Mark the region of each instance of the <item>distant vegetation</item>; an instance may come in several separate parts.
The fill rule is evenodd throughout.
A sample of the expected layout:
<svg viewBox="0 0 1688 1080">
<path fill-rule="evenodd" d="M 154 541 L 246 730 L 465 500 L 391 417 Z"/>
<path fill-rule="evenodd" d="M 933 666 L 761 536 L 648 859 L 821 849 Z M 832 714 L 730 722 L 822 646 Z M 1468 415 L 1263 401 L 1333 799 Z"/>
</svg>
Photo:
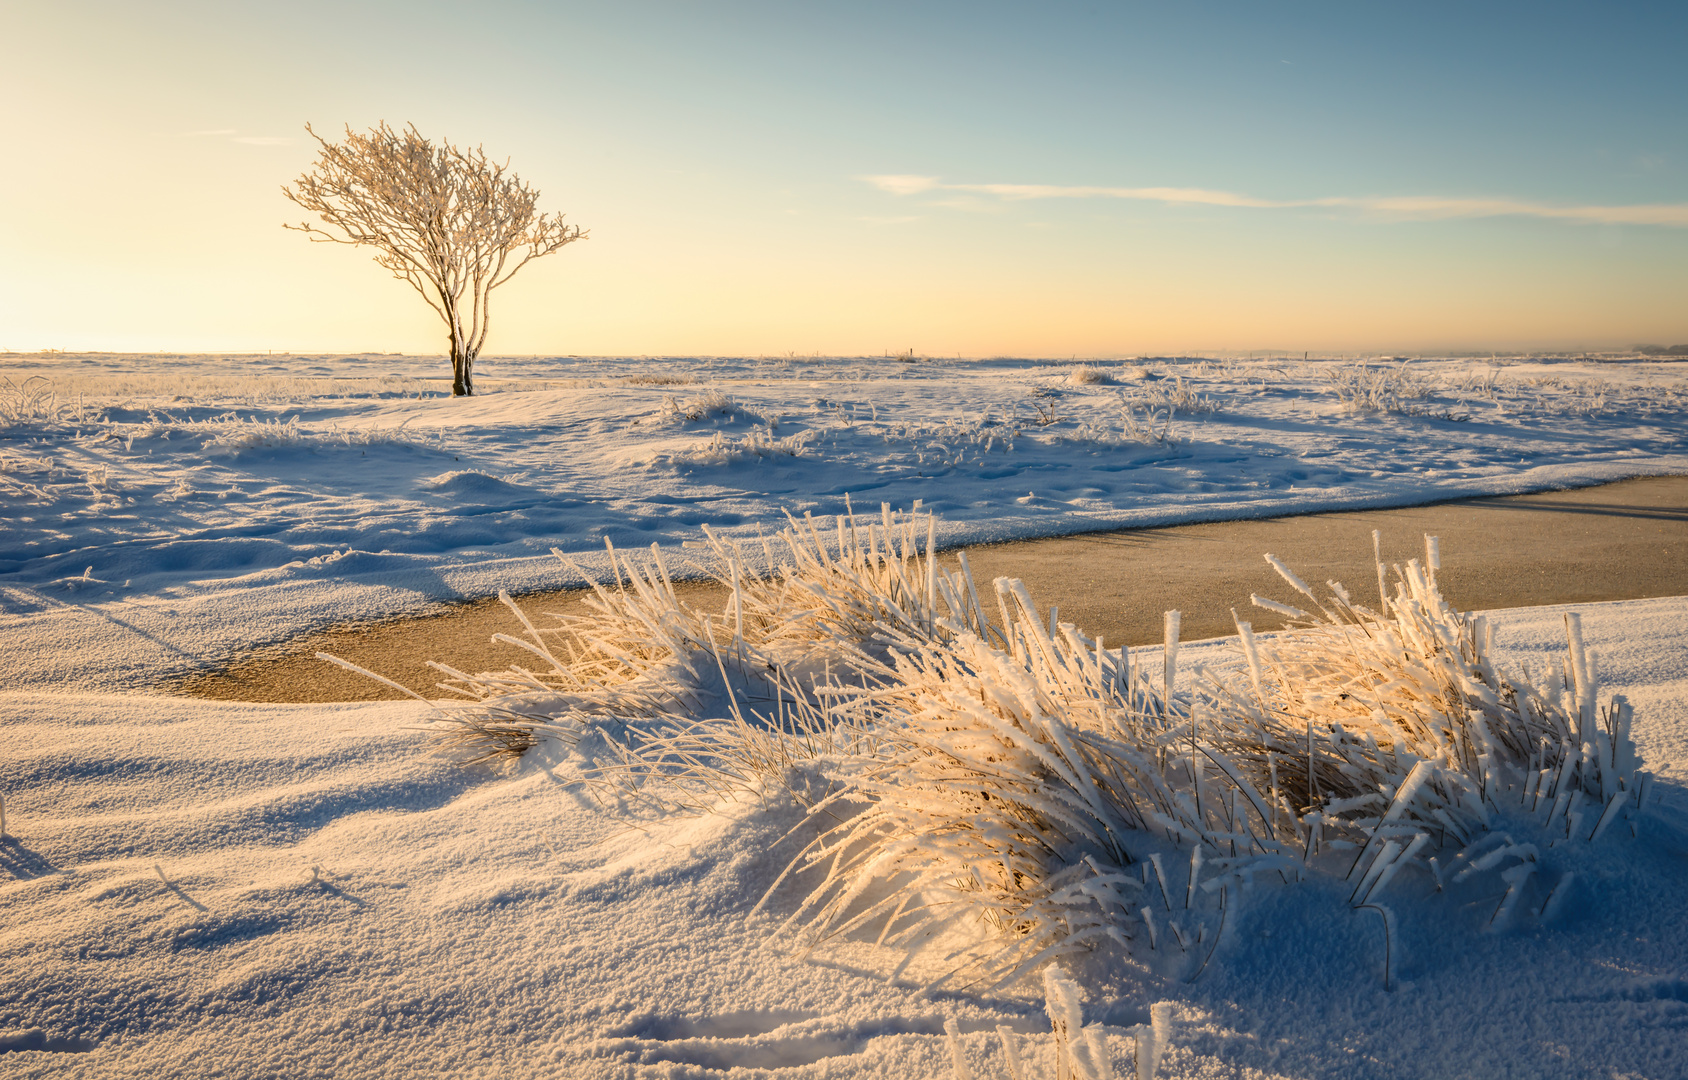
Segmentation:
<svg viewBox="0 0 1688 1080">
<path fill-rule="evenodd" d="M 1646 356 L 1688 356 L 1688 344 L 1681 344 L 1669 346 L 1643 344 L 1635 346 L 1635 351 Z"/>
</svg>

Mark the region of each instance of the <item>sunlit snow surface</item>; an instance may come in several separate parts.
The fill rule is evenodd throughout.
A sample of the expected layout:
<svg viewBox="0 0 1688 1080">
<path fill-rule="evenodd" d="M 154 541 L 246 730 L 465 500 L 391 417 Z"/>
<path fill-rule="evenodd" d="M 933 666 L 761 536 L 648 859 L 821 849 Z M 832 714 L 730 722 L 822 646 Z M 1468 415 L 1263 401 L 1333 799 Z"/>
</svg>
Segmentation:
<svg viewBox="0 0 1688 1080">
<path fill-rule="evenodd" d="M 1005 1077 L 995 1025 L 1020 1031 L 1023 1051 L 1052 1077 L 1053 1050 L 1034 990 L 921 994 L 914 980 L 886 981 L 899 957 L 865 938 L 803 961 L 752 908 L 790 856 L 791 811 L 748 804 L 630 832 L 583 801 L 561 753 L 504 778 L 473 774 L 426 754 L 412 725 L 426 715 L 422 705 L 257 706 L 132 696 L 0 692 L 0 769 L 11 837 L 0 842 L 0 1071 L 9 1076 L 708 1077 L 820 1078 L 950 1077 L 942 1020 L 957 1017 L 977 1076 Z M 1342 883 L 1262 881 L 1242 896 L 1214 964 L 1196 985 L 1162 981 L 1106 950 L 1075 971 L 1092 996 L 1086 1018 L 1119 1027 L 1109 1046 L 1126 1076 L 1130 1027 L 1158 1000 L 1178 1001 L 1178 1025 L 1161 1077 L 1676 1078 L 1688 1071 L 1688 805 L 1678 768 L 1631 838 L 1625 831 L 1545 857 L 1576 868 L 1588 881 L 1551 925 L 1485 932 L 1492 902 L 1462 906 L 1437 898 L 1427 874 L 1415 870 L 1389 889 L 1400 927 L 1394 992 L 1382 989 L 1382 939 L 1368 912 L 1350 912 Z M 1688 754 L 1688 601 L 1676 598 L 1581 607 L 1607 686 L 1633 698 L 1639 748 L 1651 763 Z M 1560 649 L 1559 611 L 1533 608 L 1498 618 L 1507 661 Z M 798 893 L 776 892 L 773 916 L 789 911 Z"/>
<path fill-rule="evenodd" d="M 1359 410 L 1338 393 L 1342 362 L 1154 360 L 1092 364 L 1109 382 L 1074 382 L 1071 366 L 1008 360 L 778 359 L 487 359 L 478 367 L 483 395 L 452 400 L 439 358 L 34 356 L 7 360 L 12 381 L 40 375 L 57 391 L 58 421 L 0 421 L 0 633 L 83 643 L 84 664 L 62 666 L 43 656 L 6 664 L 9 677 L 106 689 L 122 681 L 120 654 L 183 667 L 336 619 L 385 615 L 462 595 L 557 586 L 579 581 L 549 553 L 554 546 L 592 563 L 607 539 L 621 548 L 699 538 L 705 525 L 749 537 L 778 528 L 784 512 L 832 516 L 850 496 L 857 508 L 924 506 L 942 516 L 942 540 L 964 542 L 1333 508 L 1375 507 L 1571 486 L 1646 474 L 1688 472 L 1688 364 L 1450 360 L 1371 364 L 1373 380 L 1395 380 L 1398 411 Z"/>
<path fill-rule="evenodd" d="M 0 423 L 0 783 L 8 835 L 0 840 L 0 1074 L 25 1076 L 690 1077 L 950 1077 L 942 1021 L 956 1017 L 977 1076 L 1005 1076 L 993 1029 L 1007 1023 L 1044 1076 L 1054 1054 L 1034 988 L 924 995 L 868 937 L 803 961 L 750 910 L 790 857 L 791 810 L 751 804 L 631 832 L 584 801 L 565 754 L 533 758 L 511 777 L 466 771 L 425 751 L 419 704 L 280 706 L 179 701 L 136 692 L 165 674 L 332 619 L 395 612 L 463 593 L 567 583 L 548 551 L 688 540 L 707 522 L 750 535 L 793 513 L 926 500 L 957 540 L 1500 493 L 1688 469 L 1688 401 L 1679 366 L 1418 361 L 1405 372 L 1424 390 L 1390 413 L 1347 410 L 1322 364 L 1111 363 L 1115 384 L 1070 382 L 1066 368 L 1014 362 L 489 360 L 486 396 L 458 402 L 438 394 L 438 361 L 397 358 L 67 358 L 15 362 L 10 377 L 49 373 L 68 414 Z M 1400 929 L 1396 990 L 1384 992 L 1379 929 L 1329 883 L 1260 882 L 1244 895 L 1212 966 L 1195 985 L 1165 983 L 1105 951 L 1074 973 L 1093 995 L 1085 1016 L 1125 1030 L 1160 999 L 1178 1002 L 1178 1025 L 1160 1076 L 1672 1078 L 1688 1071 L 1688 599 L 1580 606 L 1606 689 L 1630 695 L 1641 752 L 1664 777 L 1639 830 L 1559 853 L 1584 881 L 1552 924 L 1486 932 L 1490 903 L 1446 904 L 1416 871 L 1391 886 Z M 1556 608 L 1501 614 L 1502 656 L 1540 660 L 1563 640 Z M 1216 411 L 1176 415 L 1170 444 L 1133 442 L 1132 423 L 1164 431 L 1166 400 L 1204 398 Z M 1180 654 L 1191 667 L 1220 646 L 1196 645 Z M 775 918 L 798 901 L 790 888 L 773 896 Z M 1116 1071 L 1125 1076 L 1127 1039 L 1115 1033 Z"/>
</svg>

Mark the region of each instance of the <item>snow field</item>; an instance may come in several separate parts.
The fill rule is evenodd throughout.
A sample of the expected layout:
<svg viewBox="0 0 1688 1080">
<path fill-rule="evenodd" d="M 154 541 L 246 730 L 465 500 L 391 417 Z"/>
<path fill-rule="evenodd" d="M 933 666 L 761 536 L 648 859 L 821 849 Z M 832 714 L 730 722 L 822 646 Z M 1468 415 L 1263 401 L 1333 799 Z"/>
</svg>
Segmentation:
<svg viewBox="0 0 1688 1080">
<path fill-rule="evenodd" d="M 578 755 L 547 767 L 538 755 L 502 776 L 420 753 L 428 705 L 254 706 L 136 696 L 0 693 L 0 783 L 8 803 L 0 909 L 0 1038 L 8 1076 L 156 1075 L 710 1077 L 779 1078 L 954 1075 L 944 1021 L 954 1018 L 968 1066 L 981 1079 L 1009 1076 L 998 1026 L 1009 1026 L 1028 1075 L 1053 1076 L 1056 1056 L 1042 985 L 921 992 L 922 978 L 890 978 L 904 954 L 875 946 L 876 933 L 846 935 L 820 956 L 770 935 L 801 901 L 801 883 L 777 890 L 761 914 L 750 914 L 802 841 L 802 806 L 744 797 L 703 814 L 665 814 L 631 828 L 581 784 Z M 1472 906 L 1441 900 L 1422 868 L 1387 886 L 1397 918 L 1394 990 L 1382 989 L 1382 930 L 1371 912 L 1350 913 L 1350 884 L 1335 874 L 1239 887 L 1220 955 L 1195 984 L 1157 975 L 1114 951 L 1069 958 L 1088 1025 L 1100 1024 L 1118 1077 L 1134 1072 L 1134 1030 L 1161 1000 L 1175 1004 L 1160 1077 L 1259 1077 L 1679 1075 L 1685 1046 L 1688 917 L 1678 899 L 1688 876 L 1688 796 L 1680 769 L 1661 780 L 1636 837 L 1541 853 L 1588 875 L 1550 924 L 1487 928 L 1498 895 Z M 1582 626 L 1605 687 L 1636 703 L 1636 746 L 1651 765 L 1688 743 L 1688 605 L 1679 599 L 1585 606 Z M 1501 664 L 1535 663 L 1565 651 L 1561 611 L 1491 612 Z M 1178 680 L 1186 684 L 1236 642 L 1181 647 Z M 1179 892 L 1178 863 L 1166 863 L 1172 893 Z"/>
<path fill-rule="evenodd" d="M 944 515 L 954 539 L 1015 536 L 1320 505 L 1380 505 L 1597 480 L 1680 467 L 1686 383 L 1677 365 L 1418 362 L 1407 365 L 1190 361 L 1048 367 L 1021 362 L 759 361 L 662 360 L 658 373 L 626 360 L 489 361 L 490 394 L 454 402 L 421 378 L 432 366 L 415 358 L 351 357 L 282 375 L 279 362 L 178 358 L 163 372 L 128 357 L 38 360 L 1 412 L 0 470 L 9 513 L 1 574 L 32 586 L 80 573 L 97 547 L 102 581 L 131 580 L 130 594 L 182 589 L 227 567 L 201 562 L 194 538 L 238 531 L 252 570 L 276 570 L 336 548 L 388 552 L 418 564 L 542 554 L 559 539 L 568 551 L 663 541 L 705 523 L 748 532 L 785 509 L 834 514 L 844 493 L 905 506 L 917 498 Z M 452 471 L 481 474 L 507 486 L 430 500 L 428 481 Z"/>
<path fill-rule="evenodd" d="M 237 649 L 341 621 L 381 618 L 463 596 L 553 589 L 582 582 L 547 553 L 560 546 L 593 573 L 607 573 L 603 541 L 625 548 L 698 539 L 705 524 L 747 541 L 785 510 L 831 518 L 847 496 L 938 511 L 943 546 L 1096 529 L 1408 503 L 1577 485 L 1646 474 L 1688 472 L 1683 369 L 1677 364 L 1438 360 L 1366 365 L 1367 378 L 1412 382 L 1371 412 L 1341 396 L 1354 362 L 1162 360 L 1055 365 L 1028 362 L 810 358 L 492 359 L 481 366 L 486 395 L 454 401 L 440 389 L 438 360 L 401 357 L 53 357 L 14 359 L 13 384 L 42 377 L 0 423 L 0 669 L 31 686 L 122 687 L 125 657 L 145 655 L 178 674 Z M 70 671 L 14 643 L 63 637 L 89 643 L 89 661 Z"/>
</svg>

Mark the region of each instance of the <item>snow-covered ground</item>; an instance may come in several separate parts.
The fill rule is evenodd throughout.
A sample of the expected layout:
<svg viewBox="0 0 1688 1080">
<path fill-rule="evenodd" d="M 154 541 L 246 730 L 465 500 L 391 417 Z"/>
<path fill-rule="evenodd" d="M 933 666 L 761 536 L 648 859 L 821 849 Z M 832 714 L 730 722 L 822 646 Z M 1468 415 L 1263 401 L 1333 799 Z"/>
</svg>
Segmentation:
<svg viewBox="0 0 1688 1080">
<path fill-rule="evenodd" d="M 464 593 L 566 583 L 549 550 L 692 540 L 706 523 L 752 535 L 792 512 L 925 500 L 956 540 L 1503 493 L 1688 469 L 1688 386 L 1678 365 L 1435 361 L 1361 369 L 1329 363 L 1118 362 L 1094 365 L 1113 382 L 1073 381 L 1069 369 L 1021 362 L 496 360 L 485 364 L 486 396 L 456 402 L 439 393 L 437 362 L 403 358 L 49 358 L 11 363 L 11 379 L 47 375 L 59 398 L 0 402 L 0 751 L 0 1071 L 10 1075 L 649 1077 L 949 1077 L 943 1023 L 953 1018 L 979 1078 L 1006 1076 L 996 1027 L 1007 1024 L 1038 1076 L 1053 1075 L 1054 1050 L 1037 985 L 925 993 L 870 936 L 803 958 L 771 931 L 800 895 L 784 886 L 763 915 L 751 911 L 790 858 L 795 811 L 778 798 L 630 829 L 583 798 L 571 758 L 533 756 L 509 775 L 473 771 L 426 753 L 421 704 L 247 705 L 160 698 L 142 692 L 166 674 L 333 619 L 391 613 Z M 1635 703 L 1637 745 L 1660 781 L 1637 825 L 1543 853 L 1581 882 L 1553 917 L 1486 930 L 1497 897 L 1441 894 L 1416 870 L 1394 884 L 1396 988 L 1384 991 L 1381 931 L 1339 881 L 1259 882 L 1242 896 L 1212 964 L 1194 984 L 1163 979 L 1104 949 L 1073 970 L 1125 1076 L 1130 1029 L 1159 1001 L 1174 1001 L 1176 1023 L 1160 1076 L 1671 1078 L 1688 1074 L 1688 598 L 1582 606 L 1604 686 Z M 1499 612 L 1501 658 L 1537 660 L 1564 647 L 1559 610 Z M 1225 645 L 1186 646 L 1186 669 Z"/>
<path fill-rule="evenodd" d="M 9 1076 L 580 1077 L 944 1078 L 951 1075 L 942 1022 L 954 1017 L 979 1078 L 1006 1077 L 995 1027 L 1012 1026 L 1024 1055 L 1052 1076 L 1053 1050 L 1036 985 L 998 993 L 921 992 L 915 979 L 888 979 L 900 955 L 861 939 L 803 960 L 770 932 L 797 897 L 783 891 L 767 916 L 750 911 L 795 851 L 779 840 L 796 819 L 789 806 L 748 804 L 630 832 L 536 761 L 510 777 L 476 774 L 426 754 L 411 725 L 425 718 L 423 705 L 258 706 L 134 696 L 29 691 L 0 693 L 0 766 L 10 838 L 0 842 L 0 1071 Z M 1398 925 L 1394 991 L 1382 989 L 1383 939 L 1371 912 L 1351 912 L 1344 883 L 1260 884 L 1247 894 L 1212 966 L 1195 984 L 1160 979 L 1104 950 L 1074 973 L 1091 994 L 1085 1019 L 1108 1024 L 1119 1076 L 1129 1075 L 1129 1028 L 1157 1001 L 1177 1002 L 1175 1032 L 1161 1077 L 1678 1078 L 1688 1073 L 1688 798 L 1678 767 L 1630 838 L 1626 831 L 1544 854 L 1589 882 L 1549 924 L 1485 932 L 1495 897 L 1455 904 L 1418 873 L 1391 888 Z M 1581 609 L 1607 687 L 1636 704 L 1638 745 L 1649 763 L 1688 760 L 1688 600 L 1599 604 Z M 1563 645 L 1558 611 L 1534 608 L 1501 616 L 1503 654 L 1536 658 Z"/>
<path fill-rule="evenodd" d="M 142 667 L 183 669 L 335 620 L 380 617 L 460 596 L 555 587 L 577 581 L 548 551 L 555 546 L 591 564 L 607 539 L 622 548 L 700 538 L 703 525 L 748 536 L 779 526 L 782 512 L 832 516 L 850 495 L 858 508 L 923 505 L 943 518 L 942 542 L 955 543 L 1335 508 L 1375 507 L 1582 485 L 1637 475 L 1688 472 L 1688 364 L 1462 359 L 1360 364 L 1331 361 L 1112 361 L 1076 367 L 1024 361 L 854 359 L 490 359 L 480 364 L 481 396 L 452 400 L 438 357 L 145 357 L 56 355 L 6 358 L 9 380 L 54 392 L 53 417 L 0 389 L 0 673 L 29 684 L 115 689 Z M 54 643 L 24 655 L 6 642 Z"/>
</svg>

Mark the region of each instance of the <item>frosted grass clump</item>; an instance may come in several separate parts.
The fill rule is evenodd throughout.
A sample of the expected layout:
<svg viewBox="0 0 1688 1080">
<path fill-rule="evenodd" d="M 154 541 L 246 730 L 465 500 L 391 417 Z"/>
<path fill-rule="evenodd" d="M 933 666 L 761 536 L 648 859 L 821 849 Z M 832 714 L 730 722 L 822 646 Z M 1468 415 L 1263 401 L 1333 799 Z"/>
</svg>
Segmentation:
<svg viewBox="0 0 1688 1080">
<path fill-rule="evenodd" d="M 1342 364 L 1330 368 L 1326 374 L 1337 397 L 1348 413 L 1400 413 L 1412 411 L 1406 402 L 1429 395 L 1435 389 L 1431 382 L 1410 371 L 1407 362 L 1396 367 L 1376 366 L 1364 363 Z"/>
<path fill-rule="evenodd" d="M 1133 398 L 1121 397 L 1122 406 L 1129 411 L 1140 405 L 1149 413 L 1168 412 L 1181 412 L 1187 415 L 1210 415 L 1218 410 L 1218 406 L 1209 398 L 1197 392 L 1187 383 L 1182 375 L 1173 375 L 1169 381 L 1163 378 L 1160 382 L 1146 385 L 1138 389 Z"/>
<path fill-rule="evenodd" d="M 1175 410 L 1169 408 L 1163 413 L 1145 407 L 1140 417 L 1135 406 L 1126 405 L 1121 408 L 1122 435 L 1129 441 L 1167 446 L 1175 445 L 1178 440 L 1174 430 Z"/>
<path fill-rule="evenodd" d="M 1067 381 L 1075 385 L 1112 385 L 1115 381 L 1113 375 L 1106 370 L 1090 365 L 1075 365 L 1068 374 Z"/>
<path fill-rule="evenodd" d="M 1121 447 L 1129 445 L 1145 445 L 1172 446 L 1178 442 L 1173 426 L 1174 416 L 1172 411 L 1157 412 L 1145 409 L 1140 414 L 1134 406 L 1124 406 L 1120 413 L 1120 426 L 1117 431 L 1104 423 L 1079 422 L 1071 431 L 1052 431 L 1048 437 L 1056 442 L 1072 444 L 1086 444 L 1104 447 Z"/>
<path fill-rule="evenodd" d="M 878 940 L 917 953 L 934 942 L 950 941 L 939 984 L 961 972 L 992 984 L 1010 982 L 1039 963 L 1110 938 L 1129 947 L 1144 882 L 1123 872 L 1162 829 L 1182 834 L 1193 820 L 1158 751 L 1175 714 L 1163 694 L 1124 658 L 1083 637 L 1069 624 L 1045 624 L 1020 581 L 996 580 L 997 623 L 951 624 L 943 637 L 890 632 L 892 678 L 873 688 L 838 688 L 855 722 L 878 732 L 878 754 L 831 774 L 843 787 L 813 813 L 844 818 L 807 848 L 793 867 L 824 874 L 785 925 L 803 924 L 809 948 L 867 927 L 878 927 Z M 981 921 L 999 931 L 993 940 L 954 951 L 952 930 Z"/>
<path fill-rule="evenodd" d="M 1199 978 L 1225 938 L 1231 910 L 1252 882 L 1339 881 L 1352 907 L 1382 916 L 1386 986 L 1392 982 L 1395 916 L 1380 900 L 1405 875 L 1449 894 L 1450 902 L 1494 903 L 1490 926 L 1554 915 L 1573 885 L 1570 871 L 1545 885 L 1546 870 L 1635 819 L 1649 787 L 1629 735 L 1631 708 L 1620 697 L 1599 708 L 1593 664 L 1572 618 L 1565 662 L 1531 678 L 1496 667 L 1486 624 L 1452 610 L 1436 590 L 1437 549 L 1397 570 L 1393 595 L 1378 564 L 1379 608 L 1356 604 L 1339 584 L 1322 601 L 1281 562 L 1270 560 L 1316 612 L 1256 597 L 1296 628 L 1267 642 L 1239 621 L 1234 675 L 1199 670 L 1192 686 L 1177 687 L 1178 613 L 1168 613 L 1164 648 L 1153 669 L 1037 609 L 1021 582 L 1000 577 L 982 600 L 963 556 L 955 572 L 937 565 L 933 517 L 883 509 L 878 521 L 844 514 L 825 530 L 807 516 L 752 551 L 711 534 L 698 559 L 731 595 L 720 613 L 680 601 L 659 547 L 641 562 L 613 552 L 614 584 L 597 583 L 588 613 L 541 630 L 517 610 L 527 636 L 513 639 L 543 663 L 477 676 L 434 665 L 466 701 L 435 726 L 442 742 L 482 757 L 516 758 L 547 737 L 583 747 L 586 786 L 620 814 L 704 811 L 726 799 L 791 797 L 807 808 L 813 836 L 762 903 L 796 892 L 782 925 L 807 950 L 863 936 L 901 950 L 932 984 L 1004 985 L 1056 958 L 1108 943 L 1165 977 Z"/>
<path fill-rule="evenodd" d="M 429 433 L 411 430 L 402 426 L 379 429 L 314 431 L 302 428 L 297 417 L 262 419 L 229 413 L 204 420 L 179 419 L 168 414 L 152 414 L 146 421 L 113 429 L 109 436 L 131 444 L 134 440 L 185 436 L 202 439 L 201 448 L 207 454 L 233 456 L 252 449 L 362 447 L 382 445 L 436 446 L 440 436 L 438 432 Z"/>
<path fill-rule="evenodd" d="M 806 514 L 759 549 L 767 574 L 752 574 L 744 547 L 708 532 L 694 565 L 731 591 L 725 611 L 706 612 L 678 599 L 665 556 L 656 544 L 644 561 L 610 549 L 615 581 L 600 584 L 559 552 L 555 553 L 593 585 L 585 614 L 556 616 L 554 625 L 539 628 L 505 596 L 526 634 L 498 638 L 531 652 L 541 663 L 500 673 L 468 674 L 431 662 L 446 677 L 441 687 L 477 704 L 446 719 L 436 731 L 449 745 L 485 756 L 515 757 L 548 736 L 573 744 L 593 722 L 625 729 L 626 742 L 609 748 L 620 764 L 598 776 L 598 789 L 620 796 L 648 786 L 657 802 L 690 806 L 725 789 L 761 789 L 781 776 L 787 760 L 815 758 L 852 742 L 851 718 L 838 715 L 827 703 L 837 684 L 863 685 L 888 677 L 885 648 L 873 638 L 887 627 L 931 635 L 962 603 L 948 582 L 941 584 L 933 550 L 935 522 L 918 536 L 914 517 L 884 509 L 878 522 L 844 514 L 827 531 Z M 758 768 L 734 763 L 780 761 Z"/>
<path fill-rule="evenodd" d="M 809 446 L 819 438 L 819 433 L 809 430 L 778 438 L 758 430 L 753 430 L 732 441 L 718 431 L 702 444 L 657 456 L 652 463 L 674 466 L 716 466 L 757 459 L 802 456 Z"/>
<path fill-rule="evenodd" d="M 73 412 L 67 403 L 61 401 L 53 382 L 43 376 L 30 376 L 17 383 L 8 377 L 0 377 L 0 429 L 25 426 L 38 427 L 68 422 Z"/>
<path fill-rule="evenodd" d="M 686 385 L 696 381 L 693 377 L 682 375 L 656 374 L 642 374 L 629 377 L 623 380 L 625 385 L 636 386 L 671 386 Z"/>
<path fill-rule="evenodd" d="M 1630 734 L 1633 709 L 1621 695 L 1600 705 L 1594 658 L 1582 641 L 1579 616 L 1566 615 L 1567 653 L 1562 661 L 1536 673 L 1504 670 L 1493 661 L 1493 631 L 1482 617 L 1458 613 L 1438 593 L 1439 544 L 1427 537 L 1426 559 L 1398 567 L 1392 595 L 1381 559 L 1377 560 L 1378 609 L 1362 607 L 1336 582 L 1323 600 L 1276 558 L 1266 557 L 1315 613 L 1255 596 L 1254 603 L 1288 617 L 1296 630 L 1266 643 L 1255 638 L 1249 623 L 1237 623 L 1246 673 L 1221 680 L 1204 674 L 1201 687 L 1211 708 L 1204 737 L 1220 748 L 1254 786 L 1274 793 L 1272 818 L 1260 817 L 1258 829 L 1281 844 L 1300 842 L 1309 857 L 1333 840 L 1357 852 L 1333 856 L 1353 888 L 1350 899 L 1357 908 L 1375 900 L 1401 871 L 1416 864 L 1441 890 L 1479 874 L 1507 886 L 1489 924 L 1504 928 L 1528 893 L 1537 901 L 1522 908 L 1550 918 L 1557 886 L 1535 880 L 1546 864 L 1545 848 L 1592 843 L 1643 807 L 1648 781 Z M 1393 913 L 1379 909 L 1388 933 Z"/>
</svg>

